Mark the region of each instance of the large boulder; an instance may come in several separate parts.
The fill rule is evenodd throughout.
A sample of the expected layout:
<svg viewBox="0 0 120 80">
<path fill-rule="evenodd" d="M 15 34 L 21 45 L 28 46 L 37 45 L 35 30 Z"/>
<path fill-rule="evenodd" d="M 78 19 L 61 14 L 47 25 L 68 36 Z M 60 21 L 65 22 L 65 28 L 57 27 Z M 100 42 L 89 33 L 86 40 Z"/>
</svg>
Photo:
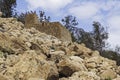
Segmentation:
<svg viewBox="0 0 120 80">
<path fill-rule="evenodd" d="M 102 80 L 109 79 L 115 79 L 117 76 L 116 72 L 115 72 L 111 69 L 110 69 L 103 71 L 100 75 L 100 76 Z"/>
<path fill-rule="evenodd" d="M 58 63 L 59 71 L 61 75 L 66 76 L 71 76 L 74 72 L 81 71 L 87 71 L 87 68 L 84 66 L 83 59 L 82 59 L 79 57 L 75 56 L 71 56 L 71 57 L 63 59 L 63 60 Z"/>
</svg>

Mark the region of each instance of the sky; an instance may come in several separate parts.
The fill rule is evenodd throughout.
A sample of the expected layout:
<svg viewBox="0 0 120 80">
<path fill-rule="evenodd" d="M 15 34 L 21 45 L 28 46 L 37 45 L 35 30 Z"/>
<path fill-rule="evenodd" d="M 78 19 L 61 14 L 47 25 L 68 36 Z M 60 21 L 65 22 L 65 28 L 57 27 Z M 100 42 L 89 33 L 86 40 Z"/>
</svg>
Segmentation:
<svg viewBox="0 0 120 80">
<path fill-rule="evenodd" d="M 52 21 L 59 21 L 63 18 L 68 15 L 72 15 L 76 17 L 79 23 L 79 25 L 77 27 L 85 29 L 87 31 L 91 31 L 92 29 L 92 25 L 93 21 L 97 21 L 101 23 L 102 26 L 108 27 L 109 36 L 108 43 L 110 43 L 111 47 L 115 47 L 116 45 L 120 45 L 120 13 L 120 0 L 17 0 L 17 7 L 16 9 L 19 13 L 28 11 L 32 10 L 33 11 L 37 11 L 37 12 L 42 10 L 43 12 L 44 10 L 47 16 L 51 16 Z"/>
</svg>

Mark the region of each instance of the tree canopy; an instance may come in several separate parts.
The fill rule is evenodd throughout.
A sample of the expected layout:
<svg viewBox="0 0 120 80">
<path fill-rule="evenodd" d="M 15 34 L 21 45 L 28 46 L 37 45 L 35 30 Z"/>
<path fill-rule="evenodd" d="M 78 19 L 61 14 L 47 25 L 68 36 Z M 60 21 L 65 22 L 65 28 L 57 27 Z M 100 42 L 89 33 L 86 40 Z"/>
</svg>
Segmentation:
<svg viewBox="0 0 120 80">
<path fill-rule="evenodd" d="M 12 17 L 14 9 L 16 6 L 16 0 L 0 0 L 0 9 L 3 14 L 3 17 Z"/>
</svg>

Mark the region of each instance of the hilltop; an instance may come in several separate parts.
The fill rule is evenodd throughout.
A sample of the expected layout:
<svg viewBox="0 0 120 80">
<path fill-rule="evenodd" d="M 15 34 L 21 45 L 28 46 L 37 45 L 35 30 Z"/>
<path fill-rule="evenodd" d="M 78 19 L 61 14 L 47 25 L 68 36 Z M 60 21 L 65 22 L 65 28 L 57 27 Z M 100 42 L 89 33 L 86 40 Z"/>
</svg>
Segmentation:
<svg viewBox="0 0 120 80">
<path fill-rule="evenodd" d="M 63 41 L 51 35 L 46 34 L 41 32 L 37 30 L 33 27 L 29 28 L 25 28 L 25 25 L 20 22 L 19 22 L 14 18 L 0 18 L 0 80 L 120 80 L 120 67 L 116 65 L 116 61 L 110 60 L 101 56 L 100 55 L 98 51 L 94 51 L 88 48 L 83 44 L 80 44 L 74 43 L 70 41 Z"/>
</svg>

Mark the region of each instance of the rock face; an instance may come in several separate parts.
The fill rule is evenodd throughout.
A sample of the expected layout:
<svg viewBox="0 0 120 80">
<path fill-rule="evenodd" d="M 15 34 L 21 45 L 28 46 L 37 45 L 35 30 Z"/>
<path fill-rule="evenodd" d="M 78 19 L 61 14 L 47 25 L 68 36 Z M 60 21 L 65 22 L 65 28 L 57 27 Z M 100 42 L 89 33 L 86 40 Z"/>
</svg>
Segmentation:
<svg viewBox="0 0 120 80">
<path fill-rule="evenodd" d="M 0 80 L 111 80 L 109 79 L 115 80 L 119 80 L 120 78 L 120 67 L 117 66 L 115 61 L 110 60 L 106 58 L 100 56 L 98 51 L 92 51 L 91 49 L 87 48 L 86 48 L 84 44 L 79 44 L 71 42 L 66 41 L 62 41 L 54 36 L 48 35 L 37 30 L 34 27 L 30 28 L 25 28 L 24 25 L 13 18 L 0 18 Z"/>
<path fill-rule="evenodd" d="M 42 22 L 40 23 L 36 14 L 37 13 L 30 13 L 26 15 L 25 22 L 25 26 L 28 28 L 33 27 L 40 31 L 41 32 L 43 32 L 47 34 L 52 35 L 64 41 L 71 41 L 71 39 L 72 41 L 71 36 L 68 30 L 64 27 L 58 22 Z"/>
</svg>

